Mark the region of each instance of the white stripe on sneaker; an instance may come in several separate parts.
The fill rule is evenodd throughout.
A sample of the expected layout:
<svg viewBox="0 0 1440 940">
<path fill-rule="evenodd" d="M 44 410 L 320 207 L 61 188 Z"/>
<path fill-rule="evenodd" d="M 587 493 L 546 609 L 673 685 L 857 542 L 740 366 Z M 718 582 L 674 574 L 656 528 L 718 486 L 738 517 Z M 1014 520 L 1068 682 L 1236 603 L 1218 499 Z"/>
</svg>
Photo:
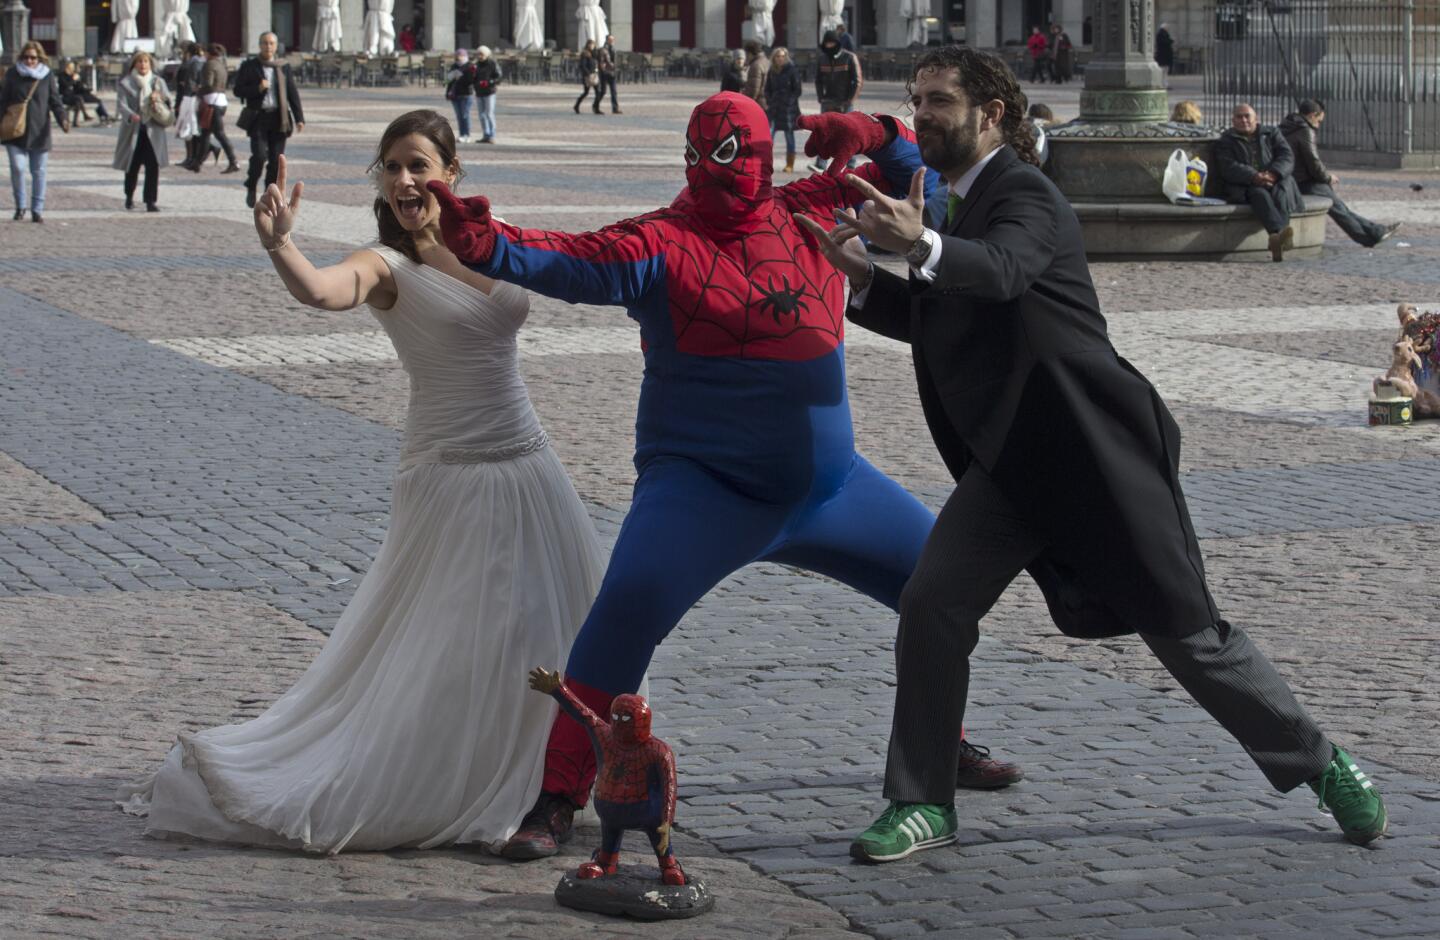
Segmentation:
<svg viewBox="0 0 1440 940">
<path fill-rule="evenodd" d="M 934 837 L 933 829 L 923 815 L 917 811 L 916 813 L 912 814 L 911 819 L 923 829 L 925 839 L 929 839 Z"/>
</svg>

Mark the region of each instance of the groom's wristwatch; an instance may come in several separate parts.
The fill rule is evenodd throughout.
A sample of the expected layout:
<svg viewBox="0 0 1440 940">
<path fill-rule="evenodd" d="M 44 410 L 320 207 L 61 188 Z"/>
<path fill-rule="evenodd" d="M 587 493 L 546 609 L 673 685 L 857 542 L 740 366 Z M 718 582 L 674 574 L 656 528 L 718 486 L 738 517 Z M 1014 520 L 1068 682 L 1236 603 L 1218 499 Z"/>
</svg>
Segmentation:
<svg viewBox="0 0 1440 940">
<path fill-rule="evenodd" d="M 929 257 L 933 246 L 933 235 L 929 229 L 924 229 L 921 234 L 904 253 L 904 257 L 907 263 L 911 268 L 920 269 Z"/>
</svg>

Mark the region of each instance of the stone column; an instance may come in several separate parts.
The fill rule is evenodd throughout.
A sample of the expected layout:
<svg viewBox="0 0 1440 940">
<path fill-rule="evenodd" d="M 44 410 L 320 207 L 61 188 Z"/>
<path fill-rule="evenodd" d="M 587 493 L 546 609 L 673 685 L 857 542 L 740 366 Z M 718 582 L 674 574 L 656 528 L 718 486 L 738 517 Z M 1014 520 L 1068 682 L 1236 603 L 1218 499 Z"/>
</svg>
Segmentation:
<svg viewBox="0 0 1440 940">
<path fill-rule="evenodd" d="M 610 34 L 615 37 L 615 45 L 617 52 L 633 50 L 634 27 L 633 0 L 611 0 L 608 4 L 607 17 Z"/>
<path fill-rule="evenodd" d="M 966 7 L 966 44 L 972 48 L 983 49 L 992 49 L 998 46 L 999 13 L 997 0 L 970 0 Z"/>
<path fill-rule="evenodd" d="M 341 38 L 340 45 L 343 52 L 359 52 L 363 46 L 363 30 L 366 0 L 341 0 L 340 7 Z"/>
<path fill-rule="evenodd" d="M 0 62 L 8 64 L 16 61 L 15 57 L 21 47 L 29 38 L 29 28 L 30 12 L 22 0 L 6 0 L 0 8 L 0 36 L 3 36 L 3 53 L 0 53 Z"/>
<path fill-rule="evenodd" d="M 1085 5 L 1084 0 L 1058 0 L 1055 5 L 1054 21 L 1060 23 L 1071 39 L 1072 44 L 1077 48 L 1081 46 L 1082 32 Z"/>
<path fill-rule="evenodd" d="M 696 30 L 696 43 L 699 48 L 709 50 L 719 50 L 727 48 L 726 13 L 726 0 L 695 0 Z"/>
<path fill-rule="evenodd" d="M 876 11 L 877 40 L 880 47 L 893 49 L 907 46 L 908 24 L 901 12 L 903 0 L 874 0 Z"/>
<path fill-rule="evenodd" d="M 261 34 L 270 30 L 272 25 L 272 14 L 270 0 L 241 0 L 241 42 L 245 54 L 250 55 L 258 53 L 258 41 Z M 155 9 L 160 5 L 153 0 L 150 8 Z"/>
<path fill-rule="evenodd" d="M 1155 29 L 1153 0 L 1097 0 L 1094 13 L 1093 56 L 1086 68 L 1080 104 L 1082 121 L 1164 122 L 1168 114 L 1167 98 L 1161 73 L 1153 58 Z"/>
<path fill-rule="evenodd" d="M 58 0 L 56 12 L 57 26 L 57 55 L 63 58 L 74 58 L 83 57 L 85 53 L 85 0 Z"/>
<path fill-rule="evenodd" d="M 512 36 L 501 36 L 501 4 L 514 5 L 514 0 L 486 0 L 482 3 L 478 0 L 471 0 L 470 5 L 471 15 L 469 24 L 456 23 L 457 31 L 463 30 L 470 32 L 470 46 L 472 50 L 482 44 L 494 48 L 500 39 L 511 40 Z M 479 14 L 477 19 L 475 12 L 478 8 Z"/>
<path fill-rule="evenodd" d="M 818 28 L 819 16 L 817 0 L 786 0 L 786 43 L 791 50 L 818 48 L 819 41 Z M 807 87 L 812 83 L 813 75 L 802 76 Z"/>
<path fill-rule="evenodd" d="M 424 39 L 426 49 L 432 51 L 453 51 L 455 43 L 455 0 L 430 0 L 426 7 L 425 16 Z"/>
</svg>

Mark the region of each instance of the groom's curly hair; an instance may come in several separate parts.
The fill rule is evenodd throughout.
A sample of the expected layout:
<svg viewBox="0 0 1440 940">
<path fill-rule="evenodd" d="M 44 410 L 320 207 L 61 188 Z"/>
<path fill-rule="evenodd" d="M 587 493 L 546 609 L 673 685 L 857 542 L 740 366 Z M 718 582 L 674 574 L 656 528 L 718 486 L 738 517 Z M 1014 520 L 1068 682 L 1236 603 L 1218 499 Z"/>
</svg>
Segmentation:
<svg viewBox="0 0 1440 940">
<path fill-rule="evenodd" d="M 948 45 L 929 51 L 918 60 L 913 75 L 907 83 L 907 94 L 912 93 L 915 80 L 922 74 L 932 74 L 954 69 L 957 73 L 958 82 L 972 106 L 998 99 L 1005 106 L 1001 126 L 1005 142 L 1016 150 L 1021 159 L 1038 167 L 1039 161 L 1035 149 L 1035 133 L 1026 117 L 1028 100 L 1008 65 L 999 56 L 960 45 Z"/>
</svg>

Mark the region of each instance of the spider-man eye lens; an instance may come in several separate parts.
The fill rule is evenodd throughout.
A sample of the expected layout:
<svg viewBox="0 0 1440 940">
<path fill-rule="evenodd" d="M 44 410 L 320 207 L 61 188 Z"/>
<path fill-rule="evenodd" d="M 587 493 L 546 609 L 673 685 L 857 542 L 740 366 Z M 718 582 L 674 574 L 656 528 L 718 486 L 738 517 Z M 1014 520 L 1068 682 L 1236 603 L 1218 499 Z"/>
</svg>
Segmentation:
<svg viewBox="0 0 1440 940">
<path fill-rule="evenodd" d="M 688 165 L 695 166 L 700 162 L 701 156 L 692 144 L 687 140 L 685 152 L 685 159 Z"/>
<path fill-rule="evenodd" d="M 722 141 L 711 154 L 711 159 L 717 163 L 725 165 L 734 161 L 738 154 L 739 146 L 737 135 L 732 133 L 729 137 Z"/>
<path fill-rule="evenodd" d="M 612 720 L 627 722 L 631 720 L 630 715 L 613 715 Z"/>
</svg>

